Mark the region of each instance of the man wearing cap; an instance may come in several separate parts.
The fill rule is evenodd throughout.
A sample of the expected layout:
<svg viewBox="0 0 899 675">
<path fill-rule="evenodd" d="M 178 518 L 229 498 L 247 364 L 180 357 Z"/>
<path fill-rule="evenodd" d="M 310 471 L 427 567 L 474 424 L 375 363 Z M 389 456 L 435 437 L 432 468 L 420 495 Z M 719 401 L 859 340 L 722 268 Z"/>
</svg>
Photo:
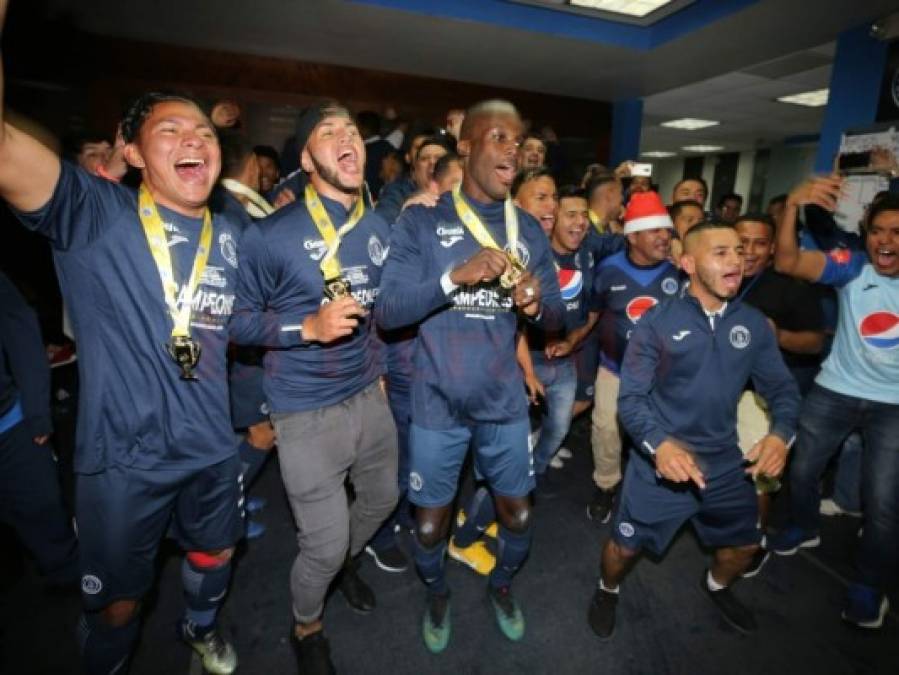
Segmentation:
<svg viewBox="0 0 899 675">
<path fill-rule="evenodd" d="M 450 640 L 449 592 L 445 576 L 446 541 L 459 474 L 470 444 L 474 447 L 476 465 L 494 493 L 499 524 L 499 559 L 489 578 L 488 596 L 502 633 L 512 641 L 524 638 L 524 616 L 510 590 L 512 577 L 527 555 L 530 544 L 530 506 L 527 498 L 534 485 L 527 444 L 529 428 L 524 381 L 514 353 L 518 320 L 533 322 L 550 331 L 560 326 L 563 311 L 549 244 L 535 219 L 513 205 L 510 194 L 523 124 L 514 106 L 504 101 L 486 101 L 467 111 L 458 148 L 467 159 L 463 185 L 442 196 L 435 207 L 411 206 L 404 211 L 395 227 L 376 311 L 379 323 L 386 331 L 420 323 L 415 355 L 410 432 L 410 501 L 417 506 L 416 565 L 429 591 L 421 630 L 428 650 L 442 652 Z"/>
<path fill-rule="evenodd" d="M 600 312 L 598 327 L 600 351 L 600 366 L 596 375 L 591 440 L 594 462 L 595 495 L 588 507 L 588 516 L 598 522 L 606 522 L 610 516 L 616 489 L 621 479 L 621 463 L 622 441 L 618 421 L 617 401 L 621 363 L 627 343 L 636 324 L 647 310 L 661 301 L 676 294 L 679 288 L 678 272 L 668 260 L 673 224 L 658 194 L 653 191 L 633 194 L 626 211 L 624 230 L 627 241 L 627 248 L 604 259 L 599 263 L 594 280 L 593 310 Z"/>
<path fill-rule="evenodd" d="M 265 389 L 278 442 L 281 473 L 297 526 L 299 551 L 291 572 L 291 591 L 300 666 L 303 672 L 333 673 L 327 640 L 323 636 L 321 619 L 327 587 L 343 566 L 339 588 L 354 609 L 369 613 L 374 607 L 374 595 L 358 576 L 353 559 L 396 504 L 397 434 L 379 379 L 384 372 L 383 349 L 374 334 L 369 310 L 374 303 L 387 250 L 388 230 L 383 220 L 365 207 L 360 195 L 366 151 L 353 119 L 345 108 L 329 102 L 306 110 L 300 121 L 301 165 L 309 177 L 303 200 L 289 205 L 262 222 L 248 227 L 241 252 L 237 296 L 231 330 L 234 341 L 271 347 L 265 357 Z M 354 485 L 355 501 L 349 505 L 344 485 L 347 478 Z"/>
</svg>

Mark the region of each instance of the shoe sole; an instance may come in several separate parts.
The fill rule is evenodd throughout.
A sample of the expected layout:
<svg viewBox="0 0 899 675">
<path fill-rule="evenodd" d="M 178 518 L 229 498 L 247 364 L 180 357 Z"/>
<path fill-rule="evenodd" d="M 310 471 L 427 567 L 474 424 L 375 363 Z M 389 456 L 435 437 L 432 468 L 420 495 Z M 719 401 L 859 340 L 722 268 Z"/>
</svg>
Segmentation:
<svg viewBox="0 0 899 675">
<path fill-rule="evenodd" d="M 782 550 L 773 549 L 773 552 L 778 555 L 783 556 L 791 556 L 798 552 L 802 548 L 817 548 L 821 542 L 820 535 L 811 539 L 805 541 L 790 549 Z"/>
<path fill-rule="evenodd" d="M 845 610 L 841 615 L 843 620 L 857 627 L 870 630 L 874 629 L 878 629 L 882 627 L 885 617 L 889 610 L 889 601 L 885 596 L 881 603 L 877 619 L 870 621 L 865 621 L 859 622 L 847 617 Z"/>
<path fill-rule="evenodd" d="M 770 558 L 770 552 L 768 552 L 762 559 L 761 563 L 753 570 L 748 571 L 741 575 L 743 579 L 744 578 L 752 578 L 756 576 L 760 573 L 762 569 L 767 563 Z"/>
<path fill-rule="evenodd" d="M 370 546 L 366 546 L 364 550 L 373 560 L 377 567 L 383 571 L 390 573 L 404 573 L 408 568 L 408 564 L 401 567 L 393 567 L 382 562 L 375 551 Z"/>
</svg>

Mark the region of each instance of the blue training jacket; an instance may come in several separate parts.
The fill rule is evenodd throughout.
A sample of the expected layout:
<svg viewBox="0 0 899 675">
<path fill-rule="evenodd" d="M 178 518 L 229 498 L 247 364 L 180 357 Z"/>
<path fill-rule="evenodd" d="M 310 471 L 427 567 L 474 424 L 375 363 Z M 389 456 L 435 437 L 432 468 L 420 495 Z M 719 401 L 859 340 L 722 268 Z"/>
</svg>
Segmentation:
<svg viewBox="0 0 899 675">
<path fill-rule="evenodd" d="M 756 390 L 766 400 L 771 413 L 770 431 L 790 443 L 797 428 L 800 398 L 796 383 L 783 361 L 773 331 L 760 311 L 740 301 L 729 301 L 721 316 L 715 316 L 714 329 L 698 300 L 687 292 L 678 297 L 664 301 L 644 314 L 634 330 L 623 359 L 618 404 L 618 416 L 639 450 L 652 454 L 666 438 L 674 439 L 699 454 L 728 450 L 737 445 L 736 420 L 737 404 L 750 377 Z"/>
</svg>

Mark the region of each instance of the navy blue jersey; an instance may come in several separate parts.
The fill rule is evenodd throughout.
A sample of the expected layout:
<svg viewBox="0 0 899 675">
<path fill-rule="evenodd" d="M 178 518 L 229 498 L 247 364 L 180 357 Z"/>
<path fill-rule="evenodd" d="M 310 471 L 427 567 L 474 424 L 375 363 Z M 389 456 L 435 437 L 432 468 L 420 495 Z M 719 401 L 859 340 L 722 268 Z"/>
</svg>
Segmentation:
<svg viewBox="0 0 899 675">
<path fill-rule="evenodd" d="M 621 234 L 607 233 L 600 234 L 591 224 L 582 244 L 591 254 L 593 258 L 594 265 L 597 266 L 606 258 L 625 249 L 627 241 L 625 236 Z"/>
<path fill-rule="evenodd" d="M 469 287 L 461 287 L 447 294 L 441 284 L 441 277 L 476 254 L 482 248 L 457 216 L 451 193 L 445 193 L 434 208 L 414 206 L 403 211 L 394 229 L 375 314 L 381 326 L 389 330 L 420 323 L 412 384 L 412 422 L 427 429 L 448 429 L 472 422 L 504 423 L 523 418 L 528 412 L 522 376 L 515 357 L 515 340 L 518 317 L 509 292 L 501 288 L 497 280 Z M 536 323 L 546 331 L 561 328 L 563 309 L 549 244 L 537 221 L 518 208 L 519 230 L 517 256 L 540 281 L 542 292 L 541 311 Z M 465 197 L 500 246 L 506 243 L 503 203 L 482 204 Z"/>
<path fill-rule="evenodd" d="M 667 261 L 648 267 L 638 266 L 631 262 L 623 249 L 599 263 L 595 274 L 592 310 L 600 312 L 598 331 L 602 364 L 614 373 L 618 373 L 627 343 L 636 324 L 647 310 L 665 298 L 676 294 L 680 287 L 678 270 Z"/>
<path fill-rule="evenodd" d="M 714 320 L 714 328 L 704 309 L 693 296 L 686 293 L 661 303 L 647 312 L 634 330 L 622 363 L 618 410 L 619 418 L 639 450 L 652 453 L 668 436 L 700 454 L 733 449 L 737 445 L 736 418 L 737 404 L 750 377 L 756 390 L 767 403 L 771 412 L 771 431 L 789 443 L 794 436 L 798 420 L 800 398 L 796 381 L 785 366 L 773 331 L 763 313 L 743 302 L 731 301 Z"/>
<path fill-rule="evenodd" d="M 389 225 L 393 225 L 401 213 L 402 207 L 406 200 L 417 191 L 418 187 L 410 176 L 401 176 L 394 181 L 383 186 L 379 195 L 375 210 Z"/>
<path fill-rule="evenodd" d="M 548 333 L 536 327 L 527 327 L 528 348 L 542 359 L 547 339 L 563 338 L 573 330 L 585 324 L 590 310 L 594 271 L 594 257 L 592 252 L 583 244 L 574 254 L 560 254 L 551 248 L 564 311 L 563 316 L 563 328 L 555 333 Z"/>
<path fill-rule="evenodd" d="M 186 217 L 159 206 L 159 213 L 165 225 L 175 278 L 179 285 L 178 303 L 192 302 L 191 333 L 203 349 L 197 371 L 199 382 L 180 381 L 178 368 L 166 350 L 173 324 L 165 303 L 162 284 L 137 213 L 137 191 L 91 175 L 63 161 L 59 181 L 49 202 L 37 212 L 18 214 L 24 224 L 50 238 L 63 296 L 75 331 L 81 387 L 75 468 L 80 473 L 96 473 L 112 465 L 131 465 L 144 469 L 188 469 L 213 465 L 235 454 L 236 445 L 230 422 L 226 370 L 227 324 L 234 301 L 239 230 L 224 214 L 213 214 L 213 243 L 208 262 L 193 298 L 186 298 L 184 286 L 192 269 L 203 219 Z"/>
<path fill-rule="evenodd" d="M 271 347 L 265 356 L 265 392 L 272 412 L 283 413 L 317 409 L 338 403 L 362 390 L 384 372 L 383 347 L 373 332 L 370 317 L 361 317 L 359 326 L 351 336 L 328 344 L 304 342 L 299 328 L 306 317 L 317 312 L 323 301 L 323 280 L 320 263 L 327 247 L 303 202 L 294 202 L 248 228 L 242 241 L 237 298 L 231 325 L 231 337 L 236 343 Z M 343 239 L 338 254 L 344 276 L 350 283 L 352 294 L 364 308 L 371 308 L 378 293 L 382 265 L 387 254 L 388 228 L 381 218 L 369 210 Z M 341 204 L 322 196 L 321 200 L 336 229 L 346 222 L 350 214 Z"/>
</svg>

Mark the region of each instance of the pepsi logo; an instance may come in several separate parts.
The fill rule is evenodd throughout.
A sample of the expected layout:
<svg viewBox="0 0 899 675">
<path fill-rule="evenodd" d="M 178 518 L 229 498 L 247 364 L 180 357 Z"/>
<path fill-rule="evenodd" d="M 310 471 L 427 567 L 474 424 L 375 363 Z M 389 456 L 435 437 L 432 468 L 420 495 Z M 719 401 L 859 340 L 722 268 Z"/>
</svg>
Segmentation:
<svg viewBox="0 0 899 675">
<path fill-rule="evenodd" d="M 851 253 L 849 249 L 841 248 L 830 250 L 828 256 L 836 263 L 840 265 L 847 265 L 851 260 Z"/>
<path fill-rule="evenodd" d="M 864 342 L 869 346 L 879 349 L 891 349 L 899 347 L 899 315 L 889 312 L 883 311 L 869 314 L 863 318 L 859 324 L 859 333 Z"/>
<path fill-rule="evenodd" d="M 566 301 L 575 300 L 581 293 L 583 289 L 583 275 L 581 271 L 576 269 L 567 269 L 563 268 L 558 270 L 558 280 L 562 299 Z"/>
<path fill-rule="evenodd" d="M 635 323 L 650 309 L 658 303 L 657 299 L 651 296 L 639 296 L 634 298 L 626 305 L 625 312 L 628 318 Z"/>
</svg>

